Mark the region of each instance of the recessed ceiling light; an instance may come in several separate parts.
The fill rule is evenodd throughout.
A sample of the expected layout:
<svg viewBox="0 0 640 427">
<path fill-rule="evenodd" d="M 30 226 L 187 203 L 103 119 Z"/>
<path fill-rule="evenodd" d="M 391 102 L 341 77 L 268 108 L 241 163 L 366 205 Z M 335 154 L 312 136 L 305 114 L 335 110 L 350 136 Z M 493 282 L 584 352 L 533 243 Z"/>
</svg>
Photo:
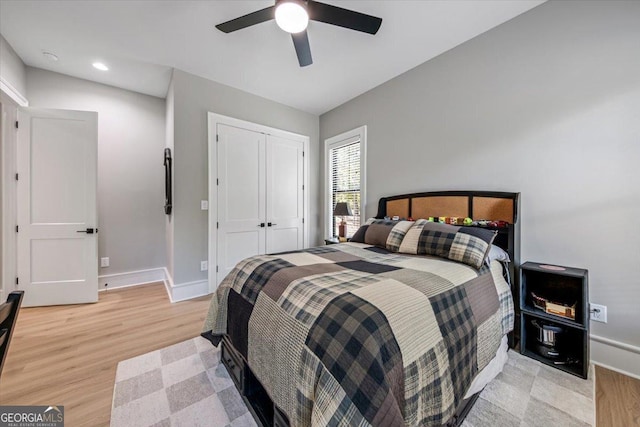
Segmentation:
<svg viewBox="0 0 640 427">
<path fill-rule="evenodd" d="M 110 69 L 103 63 L 99 62 L 95 62 L 91 65 L 93 65 L 93 67 L 99 70 L 103 71 L 107 71 Z"/>
<path fill-rule="evenodd" d="M 42 53 L 45 58 L 53 62 L 57 62 L 59 60 L 58 56 L 53 53 L 47 51 L 43 51 Z"/>
</svg>

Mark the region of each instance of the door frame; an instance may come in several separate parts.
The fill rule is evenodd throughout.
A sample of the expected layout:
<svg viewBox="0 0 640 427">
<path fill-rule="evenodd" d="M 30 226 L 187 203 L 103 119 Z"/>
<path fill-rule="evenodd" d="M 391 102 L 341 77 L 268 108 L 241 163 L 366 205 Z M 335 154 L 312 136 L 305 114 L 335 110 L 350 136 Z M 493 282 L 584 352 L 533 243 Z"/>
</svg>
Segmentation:
<svg viewBox="0 0 640 427">
<path fill-rule="evenodd" d="M 0 147 L 1 153 L 0 158 L 2 162 L 0 182 L 2 186 L 2 198 L 0 202 L 2 207 L 2 246 L 1 250 L 2 262 L 2 274 L 0 286 L 0 302 L 5 300 L 6 296 L 16 288 L 17 266 L 17 238 L 15 230 L 17 222 L 17 183 L 15 179 L 15 175 L 17 168 L 17 129 L 14 124 L 18 119 L 18 106 L 28 106 L 28 101 L 20 102 L 10 93 L 5 92 L 5 88 L 0 85 L 0 99 L 2 106 L 0 113 L 0 120 L 3 120 L 2 127 L 2 135 L 0 135 Z"/>
<path fill-rule="evenodd" d="M 222 124 L 280 137 L 302 141 L 304 154 L 303 166 L 304 170 L 303 183 L 304 181 L 303 212 L 304 223 L 303 228 L 303 247 L 309 247 L 310 223 L 309 211 L 310 197 L 310 190 L 309 186 L 310 178 L 310 154 L 309 150 L 310 142 L 310 136 L 295 133 L 280 129 L 211 112 L 208 112 L 208 198 L 209 202 L 208 219 L 208 281 L 210 294 L 215 292 L 218 286 L 216 275 L 217 255 L 217 198 L 218 194 L 217 185 L 212 185 L 217 178 L 217 139 L 216 130 L 218 124 Z"/>
</svg>

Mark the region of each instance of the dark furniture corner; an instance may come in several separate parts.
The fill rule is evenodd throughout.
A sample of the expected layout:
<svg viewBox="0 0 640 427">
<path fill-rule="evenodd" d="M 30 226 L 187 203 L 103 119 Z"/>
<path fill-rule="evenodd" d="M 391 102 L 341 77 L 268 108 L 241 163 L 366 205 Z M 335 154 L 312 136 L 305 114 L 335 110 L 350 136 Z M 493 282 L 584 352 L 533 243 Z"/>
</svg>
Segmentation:
<svg viewBox="0 0 640 427">
<path fill-rule="evenodd" d="M 1 304 L 0 305 L 0 378 L 9 347 L 22 301 L 24 293 L 24 291 L 14 291 L 9 294 L 6 302 Z"/>
<path fill-rule="evenodd" d="M 589 365 L 589 341 L 588 270 L 582 269 L 527 262 L 520 267 L 520 294 L 521 354 L 528 356 L 550 366 L 586 379 Z M 532 293 L 555 303 L 571 306 L 575 303 L 575 318 L 549 313 L 535 305 Z M 549 345 L 549 341 L 556 341 L 554 346 Z M 542 343 L 546 338 L 547 344 Z"/>
<path fill-rule="evenodd" d="M 221 344 L 221 361 L 228 371 L 235 385 L 257 423 L 261 427 L 288 427 L 289 423 L 286 416 L 273 402 L 260 382 L 255 376 L 242 356 L 235 348 L 226 334 L 222 339 Z"/>
</svg>

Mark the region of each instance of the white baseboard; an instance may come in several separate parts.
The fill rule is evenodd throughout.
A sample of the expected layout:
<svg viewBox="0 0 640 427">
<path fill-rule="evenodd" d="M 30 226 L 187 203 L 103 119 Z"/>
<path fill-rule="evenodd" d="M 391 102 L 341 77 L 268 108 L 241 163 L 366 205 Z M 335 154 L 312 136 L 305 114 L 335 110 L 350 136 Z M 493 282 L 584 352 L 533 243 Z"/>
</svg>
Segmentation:
<svg viewBox="0 0 640 427">
<path fill-rule="evenodd" d="M 209 288 L 207 280 L 200 280 L 202 281 L 197 281 L 182 283 L 173 287 L 172 292 L 171 298 L 172 302 L 177 302 L 186 300 L 191 299 L 209 294 Z"/>
<path fill-rule="evenodd" d="M 121 288 L 157 282 L 164 282 L 166 278 L 165 271 L 167 270 L 163 267 L 158 268 L 113 274 L 98 276 L 99 291 Z"/>
<path fill-rule="evenodd" d="M 175 302 L 172 297 L 172 290 L 174 286 L 172 278 L 168 271 L 169 270 L 165 267 L 163 268 L 164 276 L 164 282 L 166 291 L 171 303 Z"/>
<path fill-rule="evenodd" d="M 137 271 L 113 274 L 98 276 L 99 291 L 135 286 L 157 282 L 163 282 L 170 300 L 173 303 L 195 298 L 209 294 L 208 280 L 204 280 L 174 284 L 173 280 L 166 267 L 157 268 Z"/>
<path fill-rule="evenodd" d="M 175 284 L 167 269 L 164 268 L 165 279 L 164 282 L 169 297 L 172 303 L 178 302 L 204 296 L 210 294 L 209 289 L 208 280 L 204 280 L 188 282 L 177 284 Z"/>
<path fill-rule="evenodd" d="M 590 350 L 592 363 L 640 380 L 640 347 L 617 341 L 607 338 L 594 335 L 590 335 Z"/>
</svg>

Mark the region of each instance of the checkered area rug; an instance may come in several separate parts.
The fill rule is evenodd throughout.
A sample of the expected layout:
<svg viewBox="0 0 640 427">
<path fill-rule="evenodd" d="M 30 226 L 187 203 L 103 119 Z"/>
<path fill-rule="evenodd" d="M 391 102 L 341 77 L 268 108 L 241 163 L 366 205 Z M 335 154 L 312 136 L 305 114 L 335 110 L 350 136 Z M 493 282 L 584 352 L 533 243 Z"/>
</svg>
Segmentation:
<svg viewBox="0 0 640 427">
<path fill-rule="evenodd" d="M 248 427 L 257 425 L 224 367 L 220 362 L 220 352 L 201 336 L 187 341 L 120 362 L 117 367 L 111 416 L 111 427 L 175 426 Z"/>
<path fill-rule="evenodd" d="M 224 367 L 220 362 L 219 351 L 203 338 L 197 337 L 178 344 L 120 362 L 117 368 L 111 416 L 111 427 L 182 426 L 234 427 L 257 426 Z M 464 422 L 462 427 L 530 427 L 541 426 L 586 427 L 595 425 L 593 369 L 587 381 L 554 369 L 509 350 L 509 359 L 503 371 L 484 389 Z"/>
<path fill-rule="evenodd" d="M 509 358 L 502 372 L 490 383 L 484 389 L 463 423 L 462 427 L 549 427 L 553 426 L 572 427 L 584 427 L 595 426 L 594 380 L 595 374 L 592 365 L 588 376 L 589 380 L 585 380 L 550 367 L 509 349 Z"/>
</svg>

